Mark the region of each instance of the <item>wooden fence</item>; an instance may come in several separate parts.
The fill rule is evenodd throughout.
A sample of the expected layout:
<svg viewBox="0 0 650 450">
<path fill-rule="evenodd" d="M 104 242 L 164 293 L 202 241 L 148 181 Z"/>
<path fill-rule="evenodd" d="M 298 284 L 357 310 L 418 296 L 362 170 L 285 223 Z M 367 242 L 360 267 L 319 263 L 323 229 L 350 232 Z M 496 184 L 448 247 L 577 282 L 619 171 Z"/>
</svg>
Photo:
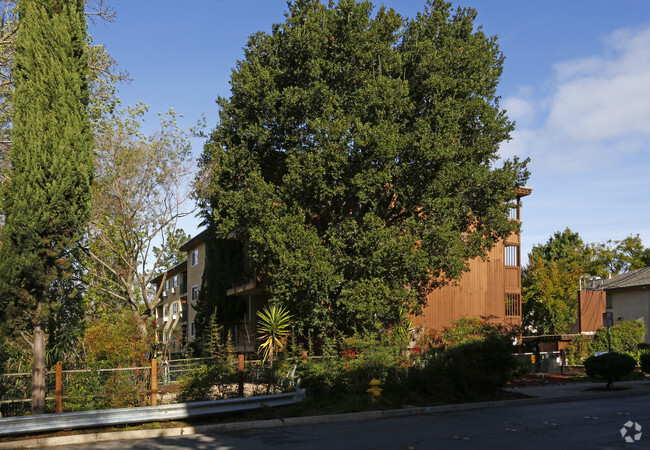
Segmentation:
<svg viewBox="0 0 650 450">
<path fill-rule="evenodd" d="M 183 375 L 193 368 L 210 361 L 210 359 L 196 359 L 165 361 L 160 365 L 156 359 L 152 359 L 149 366 L 124 368 L 64 370 L 61 363 L 56 364 L 53 371 L 47 373 L 47 390 L 49 394 L 46 399 L 57 414 L 63 412 L 63 400 L 76 400 L 87 401 L 94 398 L 125 394 L 130 398 L 137 397 L 142 400 L 137 405 L 133 402 L 122 406 L 158 405 L 158 394 L 168 390 L 167 386 L 176 384 Z M 0 373 L 0 417 L 25 414 L 31 401 L 31 373 Z M 247 372 L 246 365 L 256 364 L 260 361 L 246 361 L 244 354 L 239 354 L 235 363 L 237 367 L 237 394 L 244 397 L 244 385 Z M 303 351 L 302 356 L 303 363 L 307 361 L 307 351 Z M 81 377 L 82 381 L 74 380 L 75 376 Z M 112 390 L 107 391 L 106 385 L 110 385 Z M 93 409 L 101 409 L 94 405 Z"/>
</svg>

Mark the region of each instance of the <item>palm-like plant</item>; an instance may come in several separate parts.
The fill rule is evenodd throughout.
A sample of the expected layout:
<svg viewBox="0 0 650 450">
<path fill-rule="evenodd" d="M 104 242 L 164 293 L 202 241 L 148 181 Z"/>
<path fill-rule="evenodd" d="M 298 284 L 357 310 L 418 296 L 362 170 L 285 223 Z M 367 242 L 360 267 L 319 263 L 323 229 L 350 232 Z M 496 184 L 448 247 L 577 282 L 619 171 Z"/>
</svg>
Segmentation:
<svg viewBox="0 0 650 450">
<path fill-rule="evenodd" d="M 259 319 L 257 329 L 261 343 L 260 348 L 263 354 L 263 364 L 268 358 L 272 368 L 273 365 L 273 357 L 275 350 L 284 347 L 282 340 L 289 334 L 291 316 L 283 306 L 274 304 L 258 311 L 257 315 Z"/>
</svg>

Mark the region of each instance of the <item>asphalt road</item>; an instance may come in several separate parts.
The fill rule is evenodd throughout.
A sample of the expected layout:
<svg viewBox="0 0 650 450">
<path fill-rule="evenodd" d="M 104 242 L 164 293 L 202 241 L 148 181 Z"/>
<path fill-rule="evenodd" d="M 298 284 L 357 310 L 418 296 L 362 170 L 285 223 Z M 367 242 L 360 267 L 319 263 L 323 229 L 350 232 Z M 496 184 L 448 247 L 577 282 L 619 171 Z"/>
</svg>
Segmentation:
<svg viewBox="0 0 650 450">
<path fill-rule="evenodd" d="M 357 422 L 311 425 L 213 434 L 207 434 L 140 440 L 107 442 L 64 447 L 68 448 L 135 449 L 162 449 L 183 448 L 206 449 L 431 449 L 447 448 L 514 449 L 563 449 L 650 448 L 650 395 L 530 405 L 435 414 Z M 630 421 L 641 426 L 640 436 L 634 425 L 626 430 L 626 436 L 639 439 L 627 444 L 620 430 Z"/>
</svg>

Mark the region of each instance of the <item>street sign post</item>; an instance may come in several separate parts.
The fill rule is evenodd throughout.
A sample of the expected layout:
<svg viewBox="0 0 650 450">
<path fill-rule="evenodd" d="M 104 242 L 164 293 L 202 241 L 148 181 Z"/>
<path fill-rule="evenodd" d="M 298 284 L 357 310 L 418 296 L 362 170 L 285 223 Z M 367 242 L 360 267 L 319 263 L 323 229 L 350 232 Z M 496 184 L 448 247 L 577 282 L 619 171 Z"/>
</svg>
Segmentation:
<svg viewBox="0 0 650 450">
<path fill-rule="evenodd" d="M 608 350 L 608 352 L 611 352 L 611 340 L 610 327 L 613 326 L 613 312 L 606 312 L 604 313 L 603 314 L 603 326 L 607 327 Z"/>
<path fill-rule="evenodd" d="M 609 327 L 613 326 L 613 313 L 611 312 L 607 312 L 603 313 L 603 326 L 605 327 Z"/>
</svg>

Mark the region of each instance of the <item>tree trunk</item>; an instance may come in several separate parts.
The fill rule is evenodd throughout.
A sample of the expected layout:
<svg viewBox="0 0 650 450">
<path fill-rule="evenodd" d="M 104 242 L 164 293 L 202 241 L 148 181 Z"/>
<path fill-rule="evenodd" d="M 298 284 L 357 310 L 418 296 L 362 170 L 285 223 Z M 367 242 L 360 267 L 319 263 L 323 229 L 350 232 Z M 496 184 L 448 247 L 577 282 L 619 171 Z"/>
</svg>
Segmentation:
<svg viewBox="0 0 650 450">
<path fill-rule="evenodd" d="M 45 347 L 45 331 L 42 323 L 37 323 L 34 328 L 33 349 L 32 389 L 32 415 L 39 415 L 45 413 L 46 383 Z M 37 310 L 41 309 L 39 304 Z"/>
<path fill-rule="evenodd" d="M 137 310 L 133 310 L 134 317 L 135 317 L 138 330 L 139 334 L 142 339 L 146 339 L 148 335 L 148 333 L 146 321 L 146 317 Z"/>
</svg>

